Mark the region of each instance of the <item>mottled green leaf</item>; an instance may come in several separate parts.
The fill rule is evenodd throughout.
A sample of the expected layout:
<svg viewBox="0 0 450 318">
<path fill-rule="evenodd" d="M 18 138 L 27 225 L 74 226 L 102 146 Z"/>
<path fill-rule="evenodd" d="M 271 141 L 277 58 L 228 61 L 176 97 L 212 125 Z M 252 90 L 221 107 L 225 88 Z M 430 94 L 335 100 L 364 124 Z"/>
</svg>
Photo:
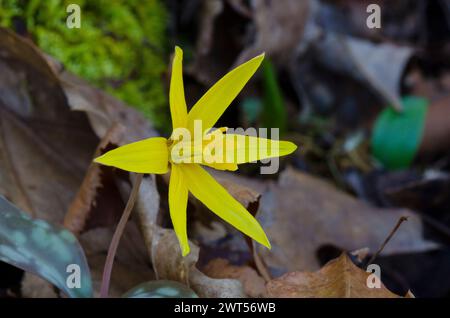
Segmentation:
<svg viewBox="0 0 450 318">
<path fill-rule="evenodd" d="M 140 284 L 130 290 L 123 295 L 123 297 L 128 298 L 198 298 L 194 291 L 193 291 L 185 285 L 174 281 L 162 280 L 157 281 L 151 281 Z"/>
<path fill-rule="evenodd" d="M 397 112 L 391 106 L 382 111 L 376 121 L 373 130 L 371 143 L 373 155 L 388 169 L 398 169 L 407 168 L 413 160 L 419 148 L 423 133 L 428 104 L 427 99 L 410 96 L 402 99 L 403 108 L 403 112 Z"/>
<path fill-rule="evenodd" d="M 70 297 L 93 297 L 92 284 L 89 269 L 82 249 L 74 235 L 69 231 L 61 227 L 52 225 L 45 221 L 37 219 L 33 219 L 27 214 L 23 212 L 0 195 L 0 260 L 37 275 L 45 279 L 57 287 Z M 80 279 L 77 281 L 77 274 Z"/>
</svg>

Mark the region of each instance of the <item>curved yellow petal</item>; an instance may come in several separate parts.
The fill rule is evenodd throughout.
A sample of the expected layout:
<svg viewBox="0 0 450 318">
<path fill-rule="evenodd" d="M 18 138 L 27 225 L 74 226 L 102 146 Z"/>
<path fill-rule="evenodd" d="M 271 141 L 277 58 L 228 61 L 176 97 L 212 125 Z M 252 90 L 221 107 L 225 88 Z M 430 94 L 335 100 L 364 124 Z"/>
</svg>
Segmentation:
<svg viewBox="0 0 450 318">
<path fill-rule="evenodd" d="M 187 118 L 187 108 L 185 98 L 183 80 L 182 62 L 183 56 L 183 51 L 177 45 L 175 48 L 175 53 L 172 64 L 172 70 L 171 77 L 169 98 L 170 108 L 172 120 L 173 129 L 186 126 Z"/>
<path fill-rule="evenodd" d="M 160 137 L 155 137 L 128 144 L 112 150 L 95 159 L 94 162 L 109 166 L 113 166 L 124 170 L 139 173 L 165 174 L 168 170 L 168 154 L 167 139 Z"/>
<path fill-rule="evenodd" d="M 234 99 L 257 70 L 264 58 L 264 54 L 261 54 L 237 67 L 228 73 L 223 77 L 204 94 L 197 103 L 193 106 L 188 115 L 187 127 L 192 133 L 194 130 L 194 120 L 202 120 L 202 126 L 203 130 L 212 128 L 219 118 Z"/>
<path fill-rule="evenodd" d="M 183 164 L 182 169 L 189 191 L 207 207 L 221 218 L 266 247 L 270 248 L 270 244 L 265 233 L 256 219 L 235 199 L 206 171 L 197 164 Z"/>
<path fill-rule="evenodd" d="M 188 189 L 179 165 L 172 164 L 168 196 L 170 214 L 175 232 L 179 241 L 183 256 L 187 255 L 190 250 L 187 234 L 187 211 L 188 193 Z"/>
<path fill-rule="evenodd" d="M 283 141 L 250 136 L 235 134 L 225 134 L 223 144 L 224 162 L 239 164 L 260 160 L 288 155 L 295 151 L 297 147 L 294 143 L 287 141 Z"/>
</svg>

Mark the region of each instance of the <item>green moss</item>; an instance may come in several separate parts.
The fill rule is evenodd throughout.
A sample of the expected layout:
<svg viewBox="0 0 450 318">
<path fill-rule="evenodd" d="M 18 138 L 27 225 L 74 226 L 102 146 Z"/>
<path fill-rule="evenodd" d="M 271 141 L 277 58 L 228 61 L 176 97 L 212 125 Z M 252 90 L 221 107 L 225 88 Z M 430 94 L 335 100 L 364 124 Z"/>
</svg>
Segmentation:
<svg viewBox="0 0 450 318">
<path fill-rule="evenodd" d="M 106 90 L 127 103 L 136 107 L 160 129 L 166 130 L 170 125 L 165 89 L 161 79 L 167 67 L 166 61 L 167 43 L 165 32 L 167 17 L 166 9 L 159 0 L 140 1 L 136 0 L 98 0 L 94 1 L 80 0 L 0 0 L 0 25 L 16 29 L 18 24 L 22 24 L 40 47 L 46 52 L 63 62 L 67 69 Z M 67 14 L 66 7 L 71 3 L 77 3 L 81 9 L 81 29 L 69 29 L 66 25 Z"/>
</svg>

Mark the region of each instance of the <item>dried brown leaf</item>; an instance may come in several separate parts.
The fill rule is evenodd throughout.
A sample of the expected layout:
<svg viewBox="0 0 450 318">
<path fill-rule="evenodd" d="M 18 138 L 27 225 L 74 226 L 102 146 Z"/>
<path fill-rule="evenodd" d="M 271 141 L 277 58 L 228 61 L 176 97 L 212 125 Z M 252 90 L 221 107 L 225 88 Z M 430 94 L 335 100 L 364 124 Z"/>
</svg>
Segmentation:
<svg viewBox="0 0 450 318">
<path fill-rule="evenodd" d="M 0 192 L 24 210 L 39 218 L 54 222 L 61 223 L 67 208 L 81 182 L 84 172 L 89 164 L 98 139 L 93 132 L 85 114 L 71 111 L 56 77 L 35 46 L 6 29 L 0 27 Z"/>
<path fill-rule="evenodd" d="M 102 170 L 108 169 L 92 162 L 91 162 L 81 185 L 75 197 L 69 207 L 64 219 L 64 226 L 76 234 L 79 234 L 85 227 L 87 221 L 91 213 L 93 205 L 96 204 L 95 200 L 98 191 L 102 184 Z M 110 128 L 97 147 L 94 156 L 95 157 L 99 156 L 109 144 L 118 144 L 122 135 L 123 127 L 118 124 L 115 124 Z"/>
<path fill-rule="evenodd" d="M 364 246 L 375 252 L 383 242 L 401 216 L 408 216 L 408 222 L 401 226 L 391 240 L 383 250 L 382 255 L 388 255 L 396 253 L 425 251 L 437 247 L 434 243 L 425 240 L 422 236 L 422 223 L 416 214 L 409 210 L 403 209 L 384 209 L 373 207 L 338 190 L 330 184 L 317 178 L 294 170 L 289 168 L 281 174 L 278 185 L 271 186 L 270 190 L 262 194 L 260 217 L 261 222 L 272 244 L 271 252 L 258 246 L 260 254 L 267 265 L 275 272 L 280 273 L 301 270 L 313 270 L 318 269 L 319 265 L 316 255 L 317 250 L 322 246 L 330 244 L 350 251 Z"/>
<path fill-rule="evenodd" d="M 123 201 L 115 182 L 120 183 L 120 179 L 115 180 L 110 168 L 105 181 L 105 174 L 91 163 L 96 148 L 102 148 L 102 144 L 98 147 L 99 139 L 120 145 L 132 141 L 149 137 L 156 134 L 149 123 L 134 110 L 113 98 L 63 70 L 56 62 L 44 54 L 29 41 L 4 28 L 0 29 L 0 192 L 17 205 L 39 218 L 61 224 L 69 205 L 74 202 L 66 224 L 76 231 L 86 230 L 85 222 L 95 222 L 105 217 L 114 218 L 114 211 L 123 206 Z M 113 275 L 111 288 L 114 295 L 119 295 L 137 283 L 153 278 L 141 236 L 127 230 L 119 247 L 117 261 Z M 103 269 L 104 259 L 111 236 L 105 232 L 87 240 L 81 237 L 83 248 L 87 249 L 88 259 L 95 281 Z M 126 127 L 126 134 L 123 139 L 104 135 L 116 124 Z M 101 191 L 106 185 L 115 191 L 106 200 Z M 36 288 L 35 293 L 43 295 L 44 288 Z M 105 226 L 104 222 L 98 222 L 90 227 Z M 132 220 L 126 228 L 136 227 Z M 116 220 L 109 220 L 108 225 L 113 225 Z M 86 180 L 80 190 L 84 175 Z"/>
<path fill-rule="evenodd" d="M 381 288 L 369 288 L 367 283 L 368 277 L 372 274 L 366 272 L 354 265 L 347 255 L 344 252 L 340 257 L 329 262 L 323 268 L 316 272 L 291 272 L 271 281 L 267 285 L 267 290 L 270 297 L 314 298 L 395 298 L 399 297 L 388 290 L 385 286 L 381 284 Z"/>
<path fill-rule="evenodd" d="M 289 61 L 292 57 L 292 53 L 300 42 L 303 36 L 303 32 L 310 10 L 310 1 L 285 0 L 287 1 L 256 1 L 252 2 L 252 15 L 256 30 L 255 41 L 241 53 L 235 64 L 237 65 L 264 51 L 273 58 L 280 61 L 285 62 Z"/>
<path fill-rule="evenodd" d="M 245 293 L 250 297 L 265 297 L 266 295 L 265 280 L 252 268 L 248 266 L 238 266 L 230 264 L 228 260 L 218 258 L 212 260 L 202 269 L 205 274 L 213 278 L 221 278 L 219 279 L 228 278 L 235 279 L 239 280 L 242 284 L 244 288 Z"/>
</svg>

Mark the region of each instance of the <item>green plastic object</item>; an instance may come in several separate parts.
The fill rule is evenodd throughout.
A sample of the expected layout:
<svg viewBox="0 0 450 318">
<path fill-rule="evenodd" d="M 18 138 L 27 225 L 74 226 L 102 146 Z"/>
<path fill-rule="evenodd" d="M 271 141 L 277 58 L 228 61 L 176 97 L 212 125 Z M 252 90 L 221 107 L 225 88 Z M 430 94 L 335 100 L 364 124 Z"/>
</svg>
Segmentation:
<svg viewBox="0 0 450 318">
<path fill-rule="evenodd" d="M 387 108 L 380 113 L 374 125 L 372 133 L 371 144 L 372 153 L 375 158 L 382 163 L 384 167 L 390 170 L 396 170 L 408 168 L 411 164 L 419 148 L 422 139 L 427 111 L 429 102 L 425 98 L 410 96 L 402 98 L 403 112 L 398 112 L 391 107 Z"/>
<path fill-rule="evenodd" d="M 193 291 L 185 285 L 175 281 L 163 280 L 156 281 L 151 281 L 140 284 L 130 290 L 123 295 L 124 298 L 198 298 L 194 291 Z"/>
</svg>

